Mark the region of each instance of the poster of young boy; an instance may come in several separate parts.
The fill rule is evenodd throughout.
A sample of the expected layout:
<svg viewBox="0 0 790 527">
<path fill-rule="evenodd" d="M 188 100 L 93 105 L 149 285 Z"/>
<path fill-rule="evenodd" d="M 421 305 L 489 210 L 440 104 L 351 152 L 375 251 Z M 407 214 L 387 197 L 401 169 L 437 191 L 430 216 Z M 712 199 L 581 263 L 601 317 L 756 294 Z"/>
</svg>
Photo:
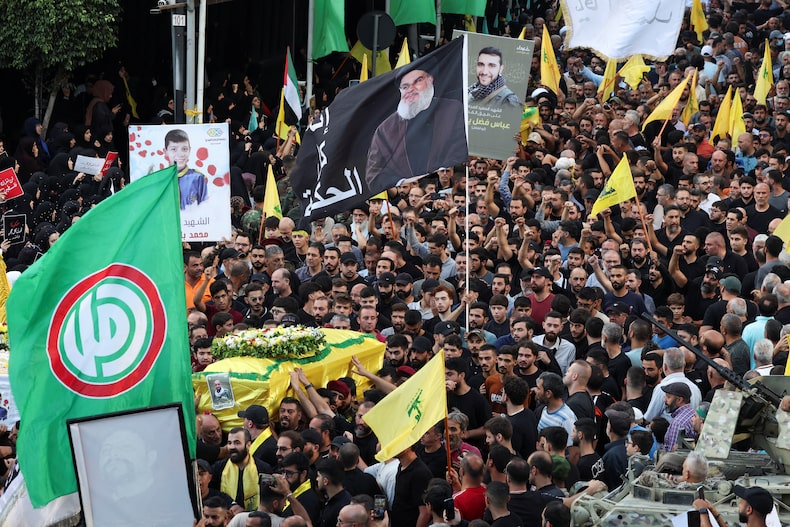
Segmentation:
<svg viewBox="0 0 790 527">
<path fill-rule="evenodd" d="M 218 241 L 224 237 L 229 238 L 231 231 L 230 206 L 229 132 L 227 123 L 196 125 L 163 125 L 129 126 L 130 153 L 129 158 L 130 178 L 131 182 L 173 164 L 177 165 L 178 170 L 182 232 L 184 242 L 197 241 Z"/>
</svg>

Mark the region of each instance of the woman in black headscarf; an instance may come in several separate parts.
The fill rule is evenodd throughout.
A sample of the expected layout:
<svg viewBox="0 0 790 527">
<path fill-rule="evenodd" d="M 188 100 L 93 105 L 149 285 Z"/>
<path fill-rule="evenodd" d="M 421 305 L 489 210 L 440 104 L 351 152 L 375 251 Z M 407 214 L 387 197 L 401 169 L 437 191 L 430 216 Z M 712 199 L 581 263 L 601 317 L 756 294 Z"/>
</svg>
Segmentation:
<svg viewBox="0 0 790 527">
<path fill-rule="evenodd" d="M 39 171 L 43 170 L 43 166 L 39 163 L 38 159 L 39 153 L 38 146 L 35 139 L 31 137 L 22 137 L 20 141 L 15 153 L 15 157 L 19 165 L 19 169 L 17 175 L 21 185 L 28 181 L 33 173 Z"/>
<path fill-rule="evenodd" d="M 28 117 L 23 124 L 23 135 L 34 139 L 39 151 L 38 158 L 39 163 L 43 166 L 46 167 L 51 157 L 48 145 L 41 134 L 43 127 L 39 119 L 35 117 Z"/>
</svg>

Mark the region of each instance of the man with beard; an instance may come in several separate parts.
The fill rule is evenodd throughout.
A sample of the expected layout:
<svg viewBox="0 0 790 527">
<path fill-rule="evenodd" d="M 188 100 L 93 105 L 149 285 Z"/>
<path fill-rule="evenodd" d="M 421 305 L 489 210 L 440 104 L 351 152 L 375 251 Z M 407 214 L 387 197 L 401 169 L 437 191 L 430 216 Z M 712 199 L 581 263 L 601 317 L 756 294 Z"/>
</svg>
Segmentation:
<svg viewBox="0 0 790 527">
<path fill-rule="evenodd" d="M 479 51 L 476 66 L 476 72 L 477 82 L 468 87 L 470 105 L 499 108 L 504 107 L 520 108 L 520 102 L 517 95 L 506 86 L 504 78 L 502 74 L 504 70 L 504 60 L 501 51 L 494 47 L 485 47 Z"/>
<path fill-rule="evenodd" d="M 577 298 L 580 291 L 584 288 L 589 277 L 587 271 L 582 267 L 575 267 L 570 272 L 568 279 L 568 284 L 567 291 L 570 293 L 567 295 L 575 305 Z"/>
<path fill-rule="evenodd" d="M 672 452 L 678 447 L 680 430 L 685 430 L 687 436 L 693 437 L 694 433 L 691 421 L 696 409 L 689 404 L 691 397 L 691 390 L 685 383 L 679 382 L 661 386 L 664 393 L 664 401 L 666 406 L 666 410 L 672 417 L 672 421 L 665 435 L 663 446 L 664 452 Z"/>
<path fill-rule="evenodd" d="M 468 366 L 467 361 L 461 358 L 455 358 L 445 360 L 445 381 L 447 392 L 447 403 L 449 409 L 457 409 L 467 416 L 468 420 L 467 430 L 463 438 L 478 447 L 482 446 L 485 435 L 484 424 L 491 415 L 491 411 L 483 395 L 469 386 L 466 380 L 468 373 Z"/>
<path fill-rule="evenodd" d="M 425 174 L 442 166 L 458 164 L 467 161 L 467 154 L 463 106 L 459 100 L 434 98 L 434 77 L 420 68 L 397 74 L 400 102 L 396 112 L 381 123 L 374 134 L 369 151 L 365 177 L 369 188 L 375 191 L 387 188 L 402 180 Z"/>
<path fill-rule="evenodd" d="M 286 496 L 291 499 L 296 498 L 305 510 L 313 523 L 313 525 L 317 525 L 320 517 L 321 501 L 311 485 L 311 480 L 309 476 L 309 461 L 305 455 L 300 452 L 294 452 L 284 457 L 279 467 L 278 472 L 283 475 L 288 484 L 288 487 L 292 495 Z M 289 504 L 282 512 L 282 516 L 287 518 L 296 514 L 294 507 Z"/>
<path fill-rule="evenodd" d="M 324 270 L 317 276 L 323 276 L 324 274 L 332 278 L 336 277 L 340 277 L 340 263 L 341 251 L 335 247 L 330 247 L 325 250 L 323 260 Z"/>
<path fill-rule="evenodd" d="M 409 344 L 407 338 L 401 334 L 394 334 L 387 337 L 385 352 L 385 366 L 388 365 L 396 368 L 406 364 L 407 355 Z"/>
<path fill-rule="evenodd" d="M 365 401 L 360 404 L 355 416 L 355 425 L 353 442 L 356 444 L 360 451 L 360 457 L 369 467 L 377 463 L 375 456 L 377 448 L 378 439 L 371 429 L 363 419 L 363 416 L 375 406 L 375 402 Z"/>
<path fill-rule="evenodd" d="M 680 210 L 682 217 L 680 221 L 682 229 L 689 232 L 694 232 L 701 227 L 711 227 L 709 216 L 705 213 L 695 209 L 692 205 L 691 199 L 691 195 L 688 189 L 681 188 L 676 191 L 676 202 Z"/>
<path fill-rule="evenodd" d="M 359 275 L 358 270 L 358 262 L 355 256 L 352 252 L 346 252 L 341 255 L 340 260 L 340 276 L 348 285 L 350 290 L 355 284 L 367 284 L 364 278 Z"/>
<path fill-rule="evenodd" d="M 414 279 L 407 273 L 400 273 L 396 276 L 395 283 L 396 296 L 402 300 L 407 304 L 413 303 L 415 300 L 413 293 L 413 285 Z"/>
<path fill-rule="evenodd" d="M 302 409 L 298 399 L 291 397 L 286 397 L 281 400 L 278 413 L 279 417 L 278 428 L 280 433 L 286 430 L 298 431 L 301 429 Z"/>
<path fill-rule="evenodd" d="M 641 364 L 645 374 L 645 382 L 644 397 L 646 400 L 650 400 L 654 389 L 663 378 L 663 360 L 661 354 L 650 352 L 645 354 L 641 361 Z"/>
<path fill-rule="evenodd" d="M 546 315 L 551 309 L 551 303 L 555 296 L 552 292 L 551 284 L 553 279 L 553 276 L 550 270 L 544 267 L 536 267 L 531 270 L 531 285 L 532 293 L 526 296 L 531 300 L 532 313 L 532 317 L 536 323 L 542 324 Z"/>
<path fill-rule="evenodd" d="M 267 299 L 267 304 L 270 309 L 277 298 L 297 297 L 292 287 L 291 272 L 284 268 L 278 268 L 271 274 L 271 287 L 270 294 Z"/>
<path fill-rule="evenodd" d="M 739 522 L 750 527 L 764 527 L 767 525 L 766 518 L 774 508 L 774 499 L 771 493 L 762 487 L 757 486 L 745 487 L 736 484 L 733 490 L 734 494 L 740 498 L 738 504 Z M 714 505 L 704 499 L 696 499 L 692 506 L 700 512 L 701 525 L 706 527 L 710 525 L 708 510 L 719 523 L 723 524 L 722 520 Z"/>
<path fill-rule="evenodd" d="M 639 316 L 646 311 L 646 307 L 643 298 L 639 295 L 628 290 L 626 283 L 628 268 L 623 265 L 614 265 L 609 272 L 610 276 L 611 292 L 604 294 L 603 306 L 604 312 L 616 302 L 624 303 L 630 306 L 633 314 Z"/>
<path fill-rule="evenodd" d="M 535 413 L 538 418 L 538 431 L 550 426 L 562 426 L 568 433 L 568 446 L 572 445 L 571 439 L 574 425 L 577 419 L 573 412 L 563 399 L 565 389 L 561 375 L 549 372 L 544 372 L 539 376 L 535 393 L 536 399 L 539 406 Z"/>
<path fill-rule="evenodd" d="M 550 311 L 546 316 L 543 324 L 544 334 L 536 336 L 532 338 L 533 342 L 539 345 L 550 349 L 551 353 L 545 351 L 538 353 L 538 357 L 544 365 L 549 366 L 545 359 L 555 359 L 562 373 L 565 373 L 575 357 L 576 349 L 572 343 L 558 336 L 562 328 L 562 315 L 556 311 Z M 542 353 L 546 353 L 546 357 L 542 357 Z"/>
<path fill-rule="evenodd" d="M 652 245 L 655 251 L 664 257 L 670 256 L 674 247 L 682 242 L 682 235 L 687 234 L 681 227 L 681 213 L 680 208 L 676 205 L 669 205 L 664 208 L 664 216 L 663 229 L 657 232 L 653 228 L 653 220 L 652 215 L 647 215 L 645 219 Z"/>
<path fill-rule="evenodd" d="M 377 310 L 381 316 L 389 320 L 391 317 L 394 304 L 404 304 L 402 300 L 395 295 L 395 282 L 396 278 L 394 274 L 390 273 L 384 273 L 379 278 L 376 285 L 378 292 L 379 300 L 377 306 Z"/>
<path fill-rule="evenodd" d="M 386 337 L 396 334 L 401 333 L 406 330 L 405 319 L 406 312 L 408 311 L 408 306 L 403 302 L 394 302 L 391 308 L 390 319 L 392 326 L 389 328 L 385 328 L 381 333 Z"/>
<path fill-rule="evenodd" d="M 214 280 L 205 275 L 205 267 L 199 253 L 194 251 L 190 251 L 184 254 L 184 273 L 187 303 L 187 309 L 190 310 L 194 308 L 194 304 L 193 299 L 196 289 L 200 287 L 204 281 L 208 282 L 209 287 Z M 210 291 L 204 288 L 203 299 L 204 303 L 211 301 Z"/>
<path fill-rule="evenodd" d="M 648 281 L 649 277 L 648 275 L 651 262 L 649 256 L 649 248 L 646 240 L 642 238 L 635 238 L 631 241 L 630 248 L 630 257 L 626 260 L 625 264 L 630 268 L 638 270 L 642 281 Z"/>
<path fill-rule="evenodd" d="M 234 501 L 230 509 L 233 513 L 256 510 L 260 503 L 259 473 L 272 474 L 272 467 L 263 461 L 254 458 L 250 455 L 249 450 L 252 441 L 248 430 L 237 426 L 229 432 L 227 445 L 230 458 L 215 463 L 212 469 L 212 476 L 211 486 L 232 497 Z"/>
<path fill-rule="evenodd" d="M 517 347 L 513 345 L 508 345 L 498 348 L 496 354 L 496 365 L 497 373 L 487 377 L 485 381 L 485 392 L 491 411 L 495 414 L 501 414 L 505 412 L 506 408 L 503 386 L 506 378 L 513 376 L 513 372 L 516 364 Z"/>
<path fill-rule="evenodd" d="M 683 235 L 682 242 L 673 248 L 669 262 L 669 272 L 677 287 L 682 289 L 686 286 L 688 282 L 703 275 L 705 267 L 703 261 L 697 257 L 697 253 L 699 246 L 699 239 L 695 234 L 687 233 Z"/>
<path fill-rule="evenodd" d="M 489 311 L 488 304 L 478 301 L 479 302 L 474 302 L 470 305 L 467 323 L 467 327 L 470 332 L 476 330 L 480 332 L 484 339 L 484 343 L 494 343 L 497 337 L 492 333 L 484 329 L 488 319 L 488 313 Z M 470 335 L 467 333 L 467 342 Z"/>
</svg>

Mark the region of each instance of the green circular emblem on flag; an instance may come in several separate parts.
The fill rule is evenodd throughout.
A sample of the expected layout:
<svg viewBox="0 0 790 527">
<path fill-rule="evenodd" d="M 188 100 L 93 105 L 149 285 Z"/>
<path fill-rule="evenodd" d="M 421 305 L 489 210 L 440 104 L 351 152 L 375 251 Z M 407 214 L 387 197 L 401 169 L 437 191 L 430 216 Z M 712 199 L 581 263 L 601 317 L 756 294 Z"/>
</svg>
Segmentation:
<svg viewBox="0 0 790 527">
<path fill-rule="evenodd" d="M 48 334 L 47 351 L 52 372 L 67 388 L 83 396 L 100 398 L 116 396 L 134 387 L 147 376 L 162 349 L 167 327 L 163 302 L 153 281 L 139 269 L 125 264 L 112 264 L 73 285 L 58 304 L 53 314 Z"/>
</svg>

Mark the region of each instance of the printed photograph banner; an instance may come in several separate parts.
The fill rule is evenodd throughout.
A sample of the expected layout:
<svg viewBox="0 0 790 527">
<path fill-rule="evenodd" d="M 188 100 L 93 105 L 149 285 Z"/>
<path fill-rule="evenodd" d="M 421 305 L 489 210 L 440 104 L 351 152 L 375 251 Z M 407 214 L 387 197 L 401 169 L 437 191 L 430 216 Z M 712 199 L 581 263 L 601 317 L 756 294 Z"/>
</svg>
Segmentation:
<svg viewBox="0 0 790 527">
<path fill-rule="evenodd" d="M 464 115 L 466 102 L 463 69 L 463 39 L 458 39 L 403 67 L 371 79 L 340 92 L 331 105 L 314 118 L 304 136 L 296 167 L 291 175 L 292 188 L 302 201 L 304 222 L 351 209 L 371 196 L 397 185 L 401 181 L 421 177 L 438 169 L 466 163 L 468 156 Z"/>
<path fill-rule="evenodd" d="M 130 180 L 133 181 L 176 163 L 178 167 L 182 237 L 183 241 L 219 241 L 224 237 L 229 238 L 231 233 L 230 200 L 229 131 L 226 123 L 194 125 L 150 125 L 129 127 L 129 160 Z"/>
<path fill-rule="evenodd" d="M 514 147 L 514 136 L 519 132 L 524 100 L 527 91 L 534 46 L 534 41 L 463 32 L 455 30 L 453 36 L 467 35 L 468 93 L 468 143 L 470 155 L 504 160 L 513 155 Z"/>
</svg>

